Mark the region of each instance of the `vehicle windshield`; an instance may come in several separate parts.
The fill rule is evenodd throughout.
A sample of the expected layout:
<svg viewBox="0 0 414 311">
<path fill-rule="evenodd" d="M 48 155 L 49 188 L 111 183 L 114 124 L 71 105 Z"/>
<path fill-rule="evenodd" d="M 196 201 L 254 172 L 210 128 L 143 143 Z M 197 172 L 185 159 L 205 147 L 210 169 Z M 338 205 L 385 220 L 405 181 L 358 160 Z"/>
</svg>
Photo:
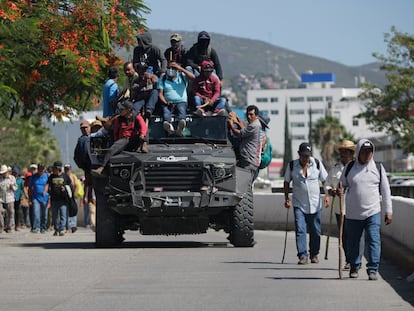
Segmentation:
<svg viewBox="0 0 414 311">
<path fill-rule="evenodd" d="M 206 116 L 202 117 L 192 116 L 186 116 L 186 127 L 182 133 L 182 136 L 170 135 L 163 129 L 163 118 L 159 117 L 152 117 L 149 126 L 149 138 L 150 144 L 159 143 L 194 143 L 199 142 L 203 143 L 226 144 L 228 143 L 227 136 L 227 116 Z M 173 120 L 171 123 L 176 130 L 178 121 Z"/>
</svg>

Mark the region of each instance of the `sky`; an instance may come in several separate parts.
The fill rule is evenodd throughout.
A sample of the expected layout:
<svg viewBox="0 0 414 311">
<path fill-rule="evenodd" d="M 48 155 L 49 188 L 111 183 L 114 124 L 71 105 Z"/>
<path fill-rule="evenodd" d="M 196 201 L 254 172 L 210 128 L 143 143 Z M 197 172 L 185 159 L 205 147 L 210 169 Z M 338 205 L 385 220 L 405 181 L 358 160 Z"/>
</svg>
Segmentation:
<svg viewBox="0 0 414 311">
<path fill-rule="evenodd" d="M 377 61 L 371 54 L 375 52 L 387 55 L 387 45 L 384 41 L 384 34 L 389 33 L 392 26 L 396 27 L 398 31 L 414 35 L 414 0 L 252 0 L 210 0 L 206 1 L 194 0 L 144 0 L 145 4 L 153 11 L 149 14 L 142 15 L 147 19 L 147 26 L 151 29 L 182 31 L 205 31 L 245 38 L 262 40 L 283 48 L 341 63 L 350 66 L 357 66 Z M 195 42 L 184 42 L 185 47 L 189 47 Z M 212 44 L 214 47 L 214 36 L 212 36 Z"/>
</svg>

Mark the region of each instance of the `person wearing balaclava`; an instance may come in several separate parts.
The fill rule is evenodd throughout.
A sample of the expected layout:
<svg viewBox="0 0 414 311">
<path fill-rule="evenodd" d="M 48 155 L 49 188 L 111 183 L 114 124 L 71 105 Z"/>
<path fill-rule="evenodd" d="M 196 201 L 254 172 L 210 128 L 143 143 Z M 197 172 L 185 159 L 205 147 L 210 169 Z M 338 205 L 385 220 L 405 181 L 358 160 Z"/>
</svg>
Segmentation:
<svg viewBox="0 0 414 311">
<path fill-rule="evenodd" d="M 222 82 L 223 78 L 223 74 L 222 69 L 218 55 L 215 49 L 210 46 L 210 37 L 209 33 L 205 31 L 201 31 L 198 35 L 197 42 L 190 49 L 186 55 L 186 66 L 191 67 L 195 75 L 198 76 L 201 71 L 201 63 L 206 60 L 212 62 L 214 66 L 215 73 Z"/>
<path fill-rule="evenodd" d="M 180 66 L 184 66 L 185 64 L 185 58 L 186 50 L 182 43 L 182 37 L 179 33 L 175 33 L 170 36 L 170 42 L 171 46 L 165 50 L 164 55 L 167 61 L 167 63 L 170 62 L 174 62 L 180 65 Z"/>
<path fill-rule="evenodd" d="M 149 32 L 145 32 L 137 35 L 138 46 L 134 48 L 133 55 L 133 61 L 134 67 L 138 72 L 138 67 L 143 66 L 152 67 L 152 72 L 159 77 L 166 72 L 166 68 L 167 62 L 159 47 L 152 44 L 152 36 Z"/>
</svg>

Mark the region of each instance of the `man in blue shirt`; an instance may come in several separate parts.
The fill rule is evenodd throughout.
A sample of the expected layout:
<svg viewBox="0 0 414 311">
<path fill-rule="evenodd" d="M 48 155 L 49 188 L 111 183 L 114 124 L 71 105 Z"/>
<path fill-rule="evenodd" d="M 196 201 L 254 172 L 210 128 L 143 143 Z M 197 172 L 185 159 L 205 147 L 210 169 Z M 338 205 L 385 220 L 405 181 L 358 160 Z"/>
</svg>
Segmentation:
<svg viewBox="0 0 414 311">
<path fill-rule="evenodd" d="M 110 67 L 108 73 L 108 79 L 105 83 L 103 87 L 102 93 L 103 97 L 103 117 L 111 117 L 115 113 L 116 107 L 116 101 L 118 97 L 119 93 L 119 88 L 117 82 L 119 76 L 118 69 L 114 67 Z"/>
<path fill-rule="evenodd" d="M 32 233 L 38 233 L 40 229 L 40 233 L 45 233 L 47 229 L 46 225 L 48 216 L 48 206 L 49 194 L 44 191 L 46 185 L 48 181 L 48 176 L 45 170 L 45 164 L 38 164 L 38 169 L 37 173 L 32 176 L 29 181 L 28 188 L 29 192 L 29 196 L 32 200 L 33 214 Z"/>
<path fill-rule="evenodd" d="M 172 118 L 172 113 L 176 113 L 176 120 L 179 122 L 175 134 L 180 137 L 186 125 L 185 121 L 187 106 L 187 91 L 188 81 L 194 79 L 195 77 L 193 73 L 185 69 L 175 62 L 169 62 L 166 75 L 158 80 L 159 98 L 162 104 L 164 121 L 163 126 L 165 130 L 170 135 L 174 134 L 174 128 L 171 122 Z"/>
<path fill-rule="evenodd" d="M 321 214 L 322 202 L 320 194 L 320 187 L 319 180 L 323 184 L 327 177 L 327 172 L 321 162 L 311 156 L 312 152 L 311 147 L 308 143 L 304 142 L 298 148 L 299 159 L 294 160 L 287 166 L 284 178 L 285 208 L 294 207 L 295 227 L 297 254 L 299 260 L 298 264 L 307 264 L 309 256 L 307 249 L 306 236 L 308 227 L 310 237 L 309 246 L 311 263 L 319 263 L 318 256 L 320 248 L 321 220 Z M 292 191 L 292 202 L 289 198 L 289 184 L 293 180 Z M 328 197 L 325 197 L 325 206 L 329 205 Z"/>
</svg>

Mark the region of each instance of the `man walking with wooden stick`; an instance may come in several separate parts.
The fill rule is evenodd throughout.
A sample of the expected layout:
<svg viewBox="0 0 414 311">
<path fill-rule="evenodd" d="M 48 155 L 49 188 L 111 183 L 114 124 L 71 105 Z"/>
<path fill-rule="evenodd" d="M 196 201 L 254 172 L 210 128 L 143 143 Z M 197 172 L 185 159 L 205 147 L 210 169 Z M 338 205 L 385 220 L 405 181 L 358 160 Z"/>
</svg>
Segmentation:
<svg viewBox="0 0 414 311">
<path fill-rule="evenodd" d="M 309 230 L 310 239 L 309 243 L 311 263 L 319 263 L 318 255 L 320 250 L 321 218 L 321 212 L 322 204 L 319 181 L 324 183 L 327 177 L 327 173 L 322 163 L 311 156 L 312 152 L 311 147 L 308 143 L 304 142 L 298 148 L 299 159 L 291 161 L 286 169 L 284 180 L 285 208 L 294 207 L 295 227 L 297 254 L 299 259 L 298 264 L 303 265 L 308 263 L 309 257 L 306 240 L 307 240 L 307 227 Z M 289 198 L 289 184 L 293 180 L 292 193 L 292 202 Z M 325 206 L 329 203 L 326 197 Z"/>
<path fill-rule="evenodd" d="M 325 193 L 332 197 L 331 214 L 334 210 L 335 213 L 338 230 L 340 229 L 340 224 L 341 220 L 340 213 L 340 198 L 337 197 L 337 192 L 339 180 L 342 174 L 345 165 L 353 160 L 355 149 L 355 145 L 352 141 L 348 140 L 343 140 L 335 146 L 338 153 L 339 153 L 340 161 L 333 166 L 330 170 L 325 184 Z M 347 233 L 344 229 L 342 237 L 342 243 L 344 251 L 346 264 L 345 265 L 344 270 L 350 270 L 350 265 L 348 256 L 347 239 Z M 329 246 L 329 233 L 327 239 L 326 248 L 325 259 L 327 259 L 328 250 Z M 345 214 L 345 208 L 344 211 Z"/>
</svg>

